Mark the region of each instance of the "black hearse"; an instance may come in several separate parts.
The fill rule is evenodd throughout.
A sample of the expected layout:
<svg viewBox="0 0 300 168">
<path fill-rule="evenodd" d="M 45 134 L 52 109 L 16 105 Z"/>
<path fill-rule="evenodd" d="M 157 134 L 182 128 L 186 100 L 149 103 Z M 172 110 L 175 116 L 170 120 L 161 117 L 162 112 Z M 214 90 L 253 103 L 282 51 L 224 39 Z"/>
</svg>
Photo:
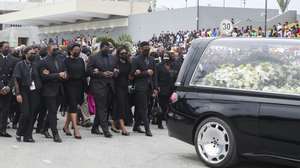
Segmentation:
<svg viewBox="0 0 300 168">
<path fill-rule="evenodd" d="M 282 163 L 288 165 L 300 166 L 300 40 L 282 39 L 228 38 L 218 39 L 199 39 L 194 41 L 183 64 L 176 83 L 177 88 L 171 97 L 170 111 L 168 115 L 168 122 L 169 135 L 195 146 L 198 155 L 205 164 L 214 168 L 223 168 L 231 166 L 238 162 L 239 158 L 249 158 Z"/>
</svg>

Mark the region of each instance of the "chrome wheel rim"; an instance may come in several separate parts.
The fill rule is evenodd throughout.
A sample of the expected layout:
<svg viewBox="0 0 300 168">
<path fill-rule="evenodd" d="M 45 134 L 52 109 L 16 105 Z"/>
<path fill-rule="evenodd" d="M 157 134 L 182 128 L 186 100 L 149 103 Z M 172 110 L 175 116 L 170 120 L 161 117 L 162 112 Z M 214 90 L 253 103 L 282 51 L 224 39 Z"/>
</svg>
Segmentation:
<svg viewBox="0 0 300 168">
<path fill-rule="evenodd" d="M 201 128 L 198 134 L 197 140 L 198 144 L 197 143 L 199 153 L 205 161 L 211 164 L 217 164 L 223 161 L 227 156 L 229 151 L 230 143 L 229 136 L 225 128 L 220 124 L 216 122 L 209 122 L 204 125 Z"/>
</svg>

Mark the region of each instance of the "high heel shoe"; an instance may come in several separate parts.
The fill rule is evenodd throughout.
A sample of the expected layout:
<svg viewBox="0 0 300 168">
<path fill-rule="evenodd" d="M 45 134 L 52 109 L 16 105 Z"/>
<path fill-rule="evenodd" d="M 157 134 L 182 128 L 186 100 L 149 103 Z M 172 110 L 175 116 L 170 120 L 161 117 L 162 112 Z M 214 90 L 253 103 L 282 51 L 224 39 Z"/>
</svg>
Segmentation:
<svg viewBox="0 0 300 168">
<path fill-rule="evenodd" d="M 80 136 L 74 135 L 74 138 L 79 140 L 83 138 Z"/>
<path fill-rule="evenodd" d="M 130 133 L 128 132 L 122 132 L 122 135 L 125 136 L 130 136 Z"/>
<path fill-rule="evenodd" d="M 65 128 L 63 128 L 63 132 L 68 136 L 72 136 L 72 134 L 68 131 L 65 130 Z"/>
<path fill-rule="evenodd" d="M 75 130 L 74 132 L 74 138 L 79 140 L 83 138 L 79 135 L 80 136 L 76 135 Z"/>
</svg>

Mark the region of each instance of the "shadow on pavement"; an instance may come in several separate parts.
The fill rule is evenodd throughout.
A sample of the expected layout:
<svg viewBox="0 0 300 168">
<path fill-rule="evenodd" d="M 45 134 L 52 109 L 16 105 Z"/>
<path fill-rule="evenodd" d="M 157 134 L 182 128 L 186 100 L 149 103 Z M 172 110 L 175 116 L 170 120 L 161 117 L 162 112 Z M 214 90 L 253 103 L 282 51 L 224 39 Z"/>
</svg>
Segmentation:
<svg viewBox="0 0 300 168">
<path fill-rule="evenodd" d="M 245 161 L 234 167 L 235 168 L 294 168 L 292 167 L 280 165 L 277 165 L 263 162 L 253 161 L 254 162 L 247 161 Z"/>
<path fill-rule="evenodd" d="M 254 161 L 250 162 L 252 161 L 242 161 L 241 163 L 234 167 L 231 168 L 293 168 L 293 167 L 278 165 L 262 162 Z M 181 157 L 192 162 L 198 162 L 202 164 L 200 160 L 197 155 L 198 154 L 190 154 L 188 155 L 182 155 Z"/>
</svg>

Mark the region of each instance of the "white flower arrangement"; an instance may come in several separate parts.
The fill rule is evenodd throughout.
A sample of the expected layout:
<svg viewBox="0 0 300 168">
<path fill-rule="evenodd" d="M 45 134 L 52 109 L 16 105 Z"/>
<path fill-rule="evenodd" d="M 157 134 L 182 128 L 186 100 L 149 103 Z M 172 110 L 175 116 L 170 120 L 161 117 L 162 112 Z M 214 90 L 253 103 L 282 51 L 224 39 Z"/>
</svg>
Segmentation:
<svg viewBox="0 0 300 168">
<path fill-rule="evenodd" d="M 196 85 L 200 85 L 209 86 L 229 88 L 238 89 L 252 90 L 268 92 L 272 92 L 288 94 L 300 94 L 300 65 L 295 63 L 291 63 L 287 65 L 273 64 L 266 62 L 255 65 L 249 64 L 243 64 L 236 66 L 232 64 L 224 64 L 220 66 L 214 71 L 205 75 L 201 80 L 195 81 Z"/>
</svg>

